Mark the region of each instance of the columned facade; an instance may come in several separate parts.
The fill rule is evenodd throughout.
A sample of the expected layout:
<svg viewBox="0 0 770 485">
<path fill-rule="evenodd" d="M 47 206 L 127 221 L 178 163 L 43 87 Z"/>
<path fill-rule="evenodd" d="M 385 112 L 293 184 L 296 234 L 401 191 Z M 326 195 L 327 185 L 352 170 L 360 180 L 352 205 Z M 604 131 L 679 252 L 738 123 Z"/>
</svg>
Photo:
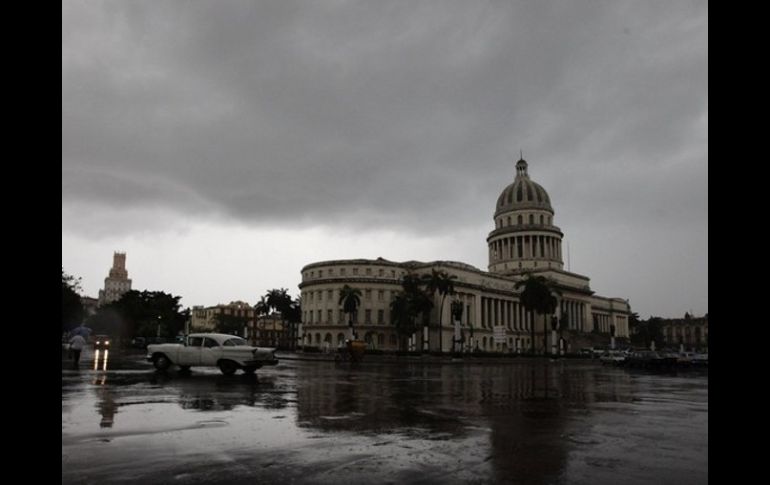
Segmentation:
<svg viewBox="0 0 770 485">
<path fill-rule="evenodd" d="M 434 308 L 430 316 L 429 349 L 423 349 L 423 333 L 419 331 L 409 339 L 410 350 L 453 351 L 454 328 L 450 310 L 452 301 L 462 302 L 464 310 L 461 324 L 464 350 L 505 352 L 542 351 L 544 330 L 550 335 L 550 316 L 536 315 L 525 310 L 520 301 L 520 290 L 514 286 L 529 274 L 544 276 L 550 280 L 559 293 L 556 317 L 566 320 L 568 337 L 591 333 L 609 334 L 614 327 L 615 337 L 628 337 L 628 318 L 630 308 L 626 300 L 596 296 L 590 288 L 589 278 L 563 270 L 562 247 L 563 232 L 554 224 L 554 213 L 548 193 L 529 178 L 527 161 L 517 161 L 514 182 L 506 187 L 497 199 L 493 220 L 495 226 L 487 238 L 489 259 L 488 272 L 464 263 L 451 261 L 418 262 L 414 261 L 399 263 L 379 258 L 375 260 L 355 259 L 312 263 L 302 269 L 301 295 L 302 309 L 301 344 L 330 350 L 342 344 L 348 335 L 348 325 L 339 303 L 339 291 L 346 284 L 361 291 L 361 303 L 354 324 L 357 335 L 367 341 L 370 349 L 397 350 L 399 339 L 390 317 L 390 303 L 401 290 L 401 280 L 406 274 L 430 275 L 433 270 L 442 271 L 454 277 L 455 295 L 446 296 L 442 310 L 440 295 L 434 295 Z"/>
</svg>

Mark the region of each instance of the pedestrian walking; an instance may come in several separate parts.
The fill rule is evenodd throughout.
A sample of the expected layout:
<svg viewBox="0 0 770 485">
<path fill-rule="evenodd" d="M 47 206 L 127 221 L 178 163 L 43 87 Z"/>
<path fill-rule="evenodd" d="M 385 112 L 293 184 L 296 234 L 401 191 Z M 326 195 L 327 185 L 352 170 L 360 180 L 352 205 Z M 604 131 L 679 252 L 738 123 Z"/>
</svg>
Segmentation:
<svg viewBox="0 0 770 485">
<path fill-rule="evenodd" d="M 80 334 L 76 334 L 69 340 L 70 346 L 70 350 L 72 354 L 73 364 L 76 368 L 79 364 L 79 361 L 82 350 L 86 345 L 86 341 L 84 337 Z"/>
</svg>

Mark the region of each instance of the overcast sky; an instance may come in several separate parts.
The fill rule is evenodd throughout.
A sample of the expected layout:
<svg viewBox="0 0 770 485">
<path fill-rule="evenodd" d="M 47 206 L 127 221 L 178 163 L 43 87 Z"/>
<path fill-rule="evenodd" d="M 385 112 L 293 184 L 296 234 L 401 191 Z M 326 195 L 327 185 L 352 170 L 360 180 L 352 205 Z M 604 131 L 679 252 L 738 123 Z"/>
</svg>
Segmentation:
<svg viewBox="0 0 770 485">
<path fill-rule="evenodd" d="M 117 251 L 127 252 L 127 269 L 135 290 L 161 290 L 181 296 L 183 305 L 211 305 L 240 299 L 254 304 L 268 289 L 284 287 L 297 296 L 302 266 L 325 259 L 382 257 L 392 260 L 456 260 L 487 270 L 487 239 L 498 194 L 513 180 L 520 148 L 529 164 L 529 175 L 549 192 L 571 271 L 590 277 L 592 289 L 602 296 L 626 298 L 638 314 L 671 317 L 708 312 L 708 80 L 707 1 L 406 1 L 67 1 L 62 3 L 62 267 L 82 280 L 83 293 L 96 297 Z"/>
</svg>

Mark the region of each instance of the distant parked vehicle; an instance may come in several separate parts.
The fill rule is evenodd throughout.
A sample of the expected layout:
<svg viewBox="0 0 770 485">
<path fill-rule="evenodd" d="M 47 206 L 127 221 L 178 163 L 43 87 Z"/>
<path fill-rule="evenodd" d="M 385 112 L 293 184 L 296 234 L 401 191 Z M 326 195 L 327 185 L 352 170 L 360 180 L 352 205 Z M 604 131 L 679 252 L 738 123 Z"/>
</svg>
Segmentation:
<svg viewBox="0 0 770 485">
<path fill-rule="evenodd" d="M 589 358 L 593 357 L 593 350 L 590 348 L 581 348 L 578 352 L 578 356 L 581 357 L 585 357 Z"/>
<path fill-rule="evenodd" d="M 131 342 L 131 346 L 135 348 L 145 349 L 147 346 L 147 342 L 145 338 L 146 337 L 135 337 Z"/>
<path fill-rule="evenodd" d="M 151 344 L 147 346 L 147 360 L 153 363 L 157 370 L 166 370 L 172 365 L 178 365 L 183 371 L 195 366 L 217 366 L 224 375 L 232 375 L 240 368 L 246 373 L 253 373 L 259 368 L 266 365 L 277 365 L 278 361 L 275 355 L 275 348 L 257 347 L 249 345 L 245 339 L 233 335 L 213 333 L 190 334 L 182 344 L 177 343 Z"/>
<path fill-rule="evenodd" d="M 622 365 L 626 359 L 626 355 L 621 351 L 611 350 L 606 352 L 600 357 L 600 361 L 605 365 Z"/>
<path fill-rule="evenodd" d="M 694 353 L 691 359 L 691 364 L 695 366 L 700 366 L 707 367 L 708 365 L 708 353 Z"/>
</svg>

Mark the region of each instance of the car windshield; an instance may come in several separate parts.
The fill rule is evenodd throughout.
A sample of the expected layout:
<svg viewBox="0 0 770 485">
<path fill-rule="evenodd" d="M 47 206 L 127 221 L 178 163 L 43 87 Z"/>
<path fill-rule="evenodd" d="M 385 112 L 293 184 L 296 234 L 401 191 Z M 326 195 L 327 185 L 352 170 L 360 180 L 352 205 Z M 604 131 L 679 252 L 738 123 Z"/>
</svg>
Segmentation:
<svg viewBox="0 0 770 485">
<path fill-rule="evenodd" d="M 239 337 L 235 337 L 227 340 L 222 344 L 225 346 L 243 346 L 248 345 L 248 342 L 244 339 Z"/>
</svg>

